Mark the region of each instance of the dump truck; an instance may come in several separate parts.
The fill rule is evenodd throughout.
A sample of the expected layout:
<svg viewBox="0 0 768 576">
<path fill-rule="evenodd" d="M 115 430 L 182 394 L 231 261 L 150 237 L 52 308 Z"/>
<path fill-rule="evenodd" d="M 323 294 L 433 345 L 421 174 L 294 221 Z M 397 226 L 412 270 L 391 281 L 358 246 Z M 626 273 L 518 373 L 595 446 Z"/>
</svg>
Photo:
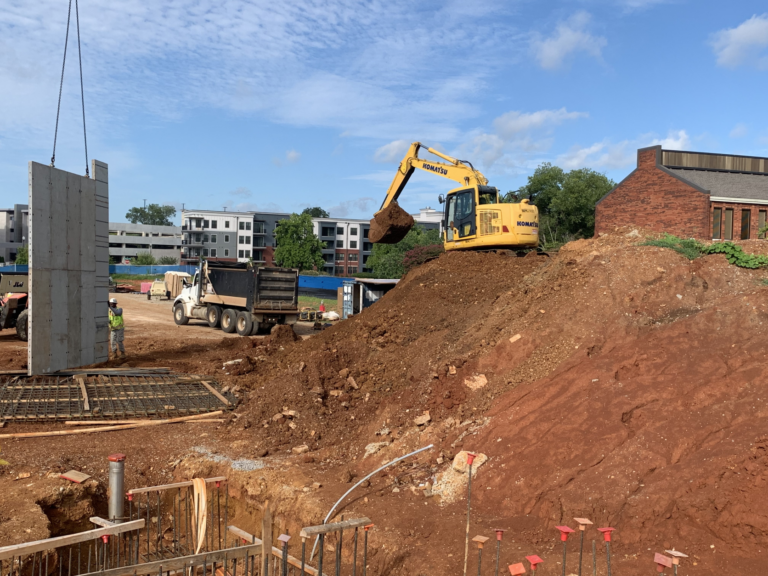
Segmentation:
<svg viewBox="0 0 768 576">
<path fill-rule="evenodd" d="M 186 325 L 190 319 L 204 320 L 213 328 L 220 328 L 227 333 L 236 332 L 243 337 L 270 330 L 274 325 L 283 324 L 294 325 L 299 318 L 298 299 L 298 283 L 299 271 L 295 269 L 272 267 L 260 267 L 247 263 L 230 263 L 203 261 L 190 282 L 184 281 L 184 286 L 180 294 L 175 298 L 173 308 L 174 320 L 177 325 Z"/>
<path fill-rule="evenodd" d="M 28 341 L 28 305 L 29 301 L 28 286 L 28 275 L 4 273 L 0 277 L 0 330 L 15 328 L 18 336 L 22 341 Z"/>
</svg>

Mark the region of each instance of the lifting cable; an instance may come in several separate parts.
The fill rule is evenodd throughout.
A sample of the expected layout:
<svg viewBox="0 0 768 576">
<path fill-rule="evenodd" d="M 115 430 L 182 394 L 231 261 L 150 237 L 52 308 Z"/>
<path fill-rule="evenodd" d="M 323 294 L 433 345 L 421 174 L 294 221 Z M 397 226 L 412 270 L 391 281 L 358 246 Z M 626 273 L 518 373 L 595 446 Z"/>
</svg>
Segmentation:
<svg viewBox="0 0 768 576">
<path fill-rule="evenodd" d="M 55 168 L 55 157 L 57 137 L 64 77 L 70 25 L 72 0 L 69 0 L 66 34 L 59 93 L 54 137 L 53 150 L 51 161 L 51 166 Z M 83 123 L 86 168 L 85 173 L 87 178 L 89 175 L 86 126 L 84 97 L 80 34 L 79 19 L 78 0 L 75 0 L 78 53 L 80 78 L 81 96 Z"/>
</svg>

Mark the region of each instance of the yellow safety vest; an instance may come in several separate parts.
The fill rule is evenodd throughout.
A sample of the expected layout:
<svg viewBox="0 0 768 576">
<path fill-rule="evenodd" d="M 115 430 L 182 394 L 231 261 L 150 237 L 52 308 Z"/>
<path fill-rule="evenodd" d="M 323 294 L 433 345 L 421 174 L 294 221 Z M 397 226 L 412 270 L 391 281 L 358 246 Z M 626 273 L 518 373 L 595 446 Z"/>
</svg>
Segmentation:
<svg viewBox="0 0 768 576">
<path fill-rule="evenodd" d="M 123 316 L 114 314 L 110 308 L 109 311 L 109 322 L 111 330 L 120 330 L 124 328 L 124 323 Z"/>
</svg>

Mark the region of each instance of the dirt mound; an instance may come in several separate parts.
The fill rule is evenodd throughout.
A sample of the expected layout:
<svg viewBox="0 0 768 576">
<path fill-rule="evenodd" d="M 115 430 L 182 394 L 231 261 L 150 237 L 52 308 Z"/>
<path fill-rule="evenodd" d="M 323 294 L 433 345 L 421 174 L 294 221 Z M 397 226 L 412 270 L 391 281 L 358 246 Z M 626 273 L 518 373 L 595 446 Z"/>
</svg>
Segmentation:
<svg viewBox="0 0 768 576">
<path fill-rule="evenodd" d="M 398 201 L 392 201 L 388 207 L 378 212 L 370 222 L 369 240 L 374 243 L 394 244 L 403 239 L 414 224 L 414 219 L 406 211 L 399 207 Z"/>
</svg>

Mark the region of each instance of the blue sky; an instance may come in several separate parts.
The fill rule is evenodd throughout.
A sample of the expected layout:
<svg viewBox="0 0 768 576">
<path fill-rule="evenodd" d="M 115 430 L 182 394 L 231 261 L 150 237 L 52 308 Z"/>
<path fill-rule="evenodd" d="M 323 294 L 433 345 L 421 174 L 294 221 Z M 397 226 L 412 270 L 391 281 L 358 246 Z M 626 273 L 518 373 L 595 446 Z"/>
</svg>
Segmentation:
<svg viewBox="0 0 768 576">
<path fill-rule="evenodd" d="M 308 205 L 321 205 L 337 217 L 369 218 L 378 207 L 408 142 L 418 141 L 472 162 L 502 191 L 518 188 L 541 161 L 569 168 L 591 167 L 618 181 L 634 168 L 636 148 L 658 143 L 670 148 L 768 156 L 768 8 L 758 1 L 648 0 L 497 1 L 315 0 L 278 2 L 217 0 L 80 1 L 89 156 L 110 163 L 110 220 L 123 222 L 126 211 L 144 200 L 191 208 L 297 211 Z M 67 8 L 67 0 L 5 0 L 0 15 L 0 205 L 26 201 L 28 161 L 50 162 Z M 85 172 L 75 47 L 71 42 L 64 90 L 56 166 L 74 172 Z M 416 174 L 400 199 L 408 210 L 437 205 L 437 195 L 453 187 L 451 182 L 428 174 Z"/>
</svg>

